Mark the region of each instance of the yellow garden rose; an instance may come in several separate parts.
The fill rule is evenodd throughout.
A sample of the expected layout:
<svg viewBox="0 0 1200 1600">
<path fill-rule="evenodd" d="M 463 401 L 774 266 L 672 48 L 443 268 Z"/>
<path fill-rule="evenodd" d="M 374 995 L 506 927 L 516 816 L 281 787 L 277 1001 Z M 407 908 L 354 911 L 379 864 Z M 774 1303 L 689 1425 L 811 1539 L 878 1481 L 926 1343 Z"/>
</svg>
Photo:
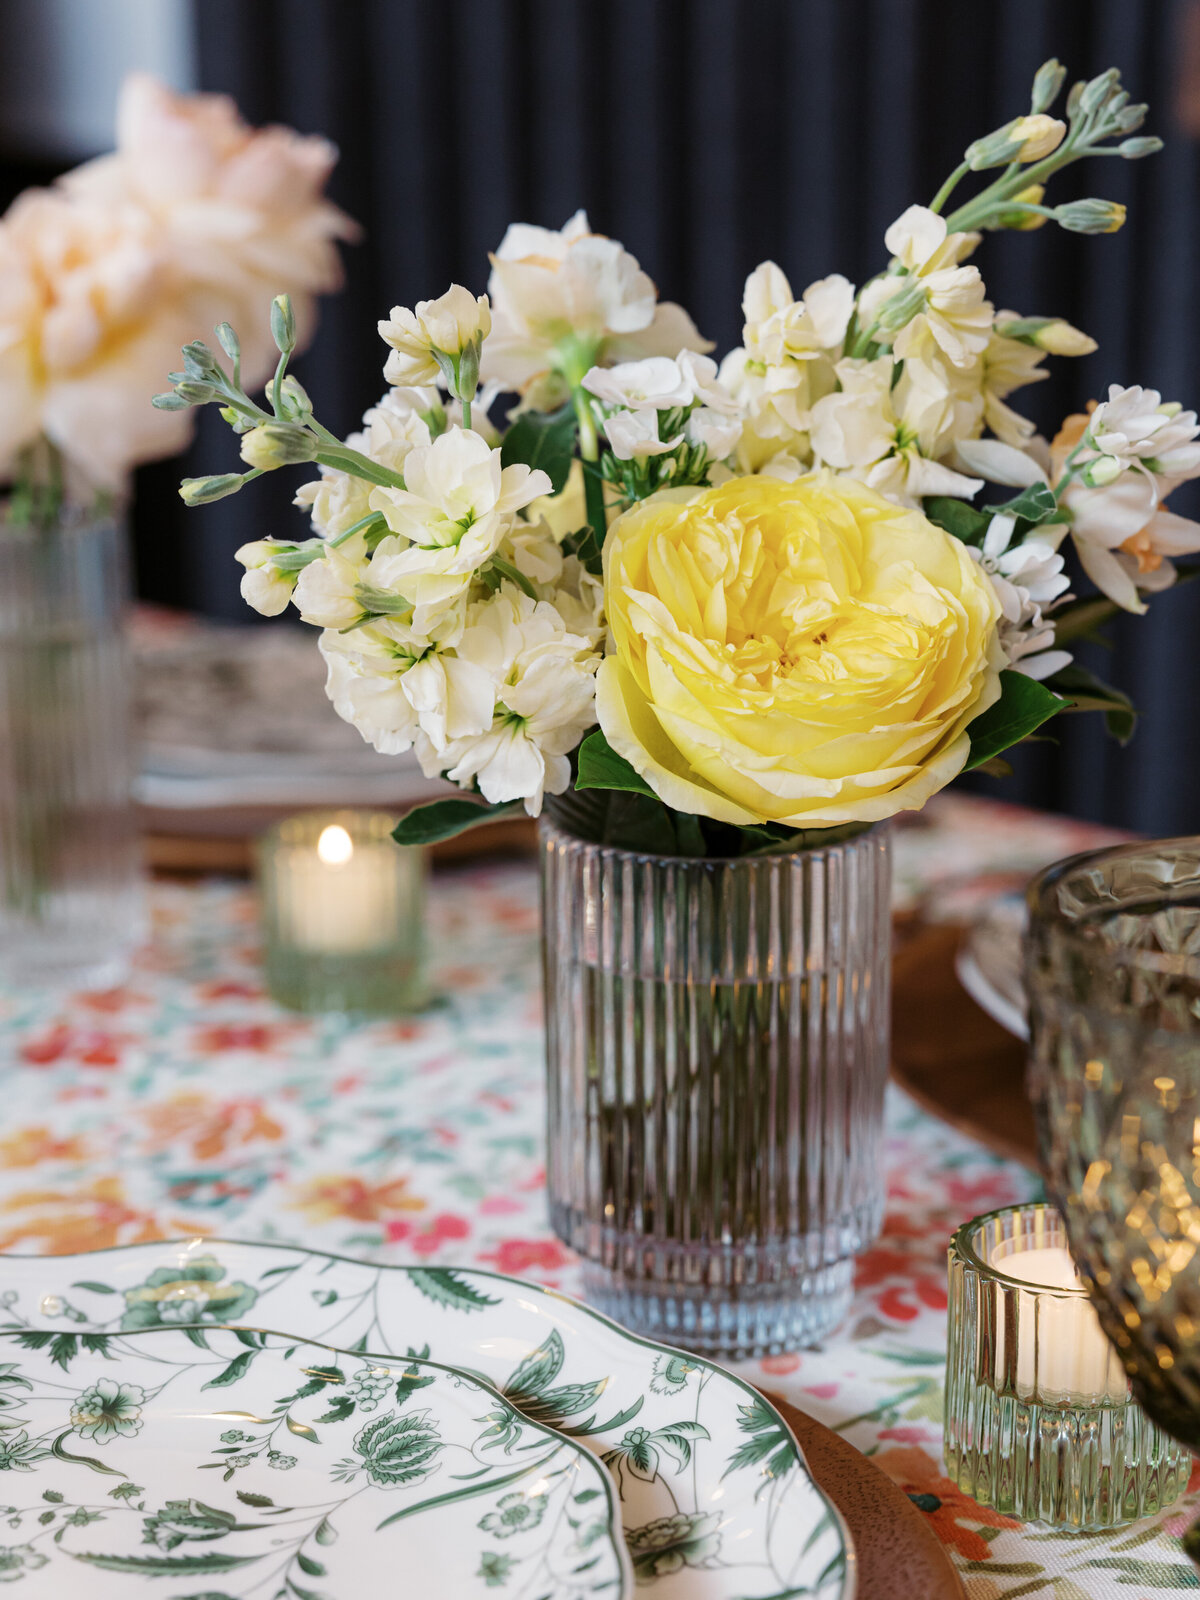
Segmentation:
<svg viewBox="0 0 1200 1600">
<path fill-rule="evenodd" d="M 604 548 L 605 600 L 613 647 L 598 674 L 597 709 L 604 736 L 670 807 L 736 824 L 771 822 L 802 829 L 876 820 L 919 806 L 961 772 L 969 753 L 968 723 L 999 698 L 998 604 L 992 584 L 961 543 L 914 510 L 903 509 L 852 479 L 818 472 L 789 483 L 766 477 L 735 478 L 715 488 L 665 490 L 627 511 L 610 528 Z"/>
</svg>

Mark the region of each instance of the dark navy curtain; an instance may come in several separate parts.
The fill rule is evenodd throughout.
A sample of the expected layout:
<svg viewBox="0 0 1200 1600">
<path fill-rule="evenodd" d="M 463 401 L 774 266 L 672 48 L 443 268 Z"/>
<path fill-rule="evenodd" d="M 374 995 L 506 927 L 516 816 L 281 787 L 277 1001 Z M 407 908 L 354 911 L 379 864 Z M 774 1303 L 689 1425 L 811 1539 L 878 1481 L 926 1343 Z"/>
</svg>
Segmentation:
<svg viewBox="0 0 1200 1600">
<path fill-rule="evenodd" d="M 382 387 L 375 320 L 391 306 L 440 293 L 452 279 L 483 289 L 487 255 L 511 219 L 558 226 L 581 204 L 597 229 L 622 239 L 669 297 L 683 301 L 722 350 L 740 338 L 740 290 L 748 269 L 769 256 L 786 268 L 795 290 L 835 269 L 860 282 L 883 263 L 883 229 L 909 202 L 929 199 L 968 141 L 1025 109 L 1035 67 L 1055 54 L 1079 77 L 1116 63 L 1168 148 L 1142 164 L 1107 159 L 1076 167 L 1057 180 L 1056 199 L 1094 192 L 1129 204 L 1130 224 L 1117 236 L 1083 239 L 1051 229 L 987 239 L 978 257 L 994 302 L 1024 314 L 1059 312 L 1094 334 L 1101 351 L 1017 397 L 1047 429 L 1110 381 L 1147 383 L 1192 406 L 1200 401 L 1200 156 L 1180 117 L 1181 71 L 1193 8 L 1181 0 L 650 0 L 196 0 L 201 86 L 231 92 L 252 121 L 279 120 L 333 137 L 343 152 L 333 194 L 367 229 L 366 243 L 347 252 L 348 288 L 325 308 L 320 337 L 300 368 L 329 424 L 347 430 Z M 1155 600 L 1149 620 L 1121 619 L 1112 652 L 1092 664 L 1131 693 L 1144 713 L 1134 744 L 1121 752 L 1092 717 L 1073 718 L 1057 741 L 1022 751 L 1016 775 L 990 791 L 1158 833 L 1200 830 L 1197 703 L 1200 698 L 1200 584 Z M 182 518 L 163 493 L 175 467 L 147 472 L 138 542 L 144 588 L 220 615 L 242 616 L 231 554 L 242 539 L 297 528 L 282 483 Z M 187 470 L 215 470 L 230 451 L 219 430 L 207 428 Z M 1181 492 L 1177 509 L 1197 512 Z"/>
</svg>

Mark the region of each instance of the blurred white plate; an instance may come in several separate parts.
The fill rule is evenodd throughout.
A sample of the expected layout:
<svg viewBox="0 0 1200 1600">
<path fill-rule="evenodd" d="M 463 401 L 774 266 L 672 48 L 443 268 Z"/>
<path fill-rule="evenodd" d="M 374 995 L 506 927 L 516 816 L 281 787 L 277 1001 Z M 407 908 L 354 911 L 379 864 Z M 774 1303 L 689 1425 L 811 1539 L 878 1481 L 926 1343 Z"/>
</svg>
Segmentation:
<svg viewBox="0 0 1200 1600">
<path fill-rule="evenodd" d="M 1028 917 L 1023 895 L 1014 893 L 997 901 L 973 923 L 959 951 L 956 963 L 956 973 L 962 986 L 981 1009 L 1017 1038 L 1028 1039 L 1027 1005 L 1022 962 L 1022 939 Z"/>
</svg>

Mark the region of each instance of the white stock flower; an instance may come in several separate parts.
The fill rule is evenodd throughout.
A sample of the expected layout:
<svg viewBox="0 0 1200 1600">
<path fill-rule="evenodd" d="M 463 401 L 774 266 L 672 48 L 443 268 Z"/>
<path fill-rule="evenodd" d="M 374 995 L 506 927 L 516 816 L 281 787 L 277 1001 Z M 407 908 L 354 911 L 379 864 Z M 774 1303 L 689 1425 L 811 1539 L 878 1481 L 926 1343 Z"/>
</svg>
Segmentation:
<svg viewBox="0 0 1200 1600">
<path fill-rule="evenodd" d="M 690 387 L 691 398 L 713 411 L 732 416 L 740 412 L 740 405 L 720 379 L 718 365 L 709 356 L 685 349 L 681 350 L 677 358 L 677 365 L 683 377 Z"/>
<path fill-rule="evenodd" d="M 905 272 L 889 274 L 870 285 L 860 298 L 860 316 L 867 320 L 882 317 L 886 325 L 889 303 L 898 296 L 913 300 L 912 313 L 894 333 L 894 352 L 901 358 L 927 355 L 931 343 L 956 367 L 972 367 L 987 346 L 993 319 L 992 307 L 985 297 L 985 286 L 977 268 L 958 264 L 977 244 L 978 234 L 948 232 L 945 220 L 924 206 L 910 206 L 885 232 L 885 244 Z"/>
<path fill-rule="evenodd" d="M 594 367 L 583 377 L 582 386 L 604 404 L 615 408 L 642 411 L 675 408 L 688 405 L 693 398 L 692 385 L 681 371 L 678 363 L 669 357 L 659 356 L 606 368 Z"/>
<path fill-rule="evenodd" d="M 1011 338 L 993 329 L 982 356 L 982 389 L 984 400 L 984 421 L 1000 441 L 1018 449 L 1030 439 L 1034 431 L 1034 423 L 1004 404 L 1006 397 L 1017 389 L 1050 376 L 1041 366 L 1047 352 L 1023 341 Z M 1002 313 L 998 320 L 1014 320 L 1012 313 Z"/>
<path fill-rule="evenodd" d="M 707 407 L 698 407 L 688 417 L 685 428 L 685 435 L 689 444 L 704 447 L 712 461 L 723 461 L 736 450 L 742 435 L 742 423 L 739 418 L 726 415 Z"/>
<path fill-rule="evenodd" d="M 327 539 L 336 539 L 371 514 L 370 497 L 373 485 L 361 478 L 339 470 L 322 466 L 318 478 L 302 485 L 294 495 L 293 505 L 310 511 L 312 530 Z M 358 448 L 356 440 L 362 436 L 351 435 L 346 443 Z"/>
<path fill-rule="evenodd" d="M 340 717 L 353 724 L 380 753 L 397 754 L 410 748 L 419 730 L 434 749 L 443 750 L 449 740 L 480 733 L 491 726 L 495 697 L 491 676 L 468 660 L 415 641 L 397 642 L 404 629 L 392 630 L 385 625 L 360 629 L 349 635 L 327 630 L 319 644 L 328 666 L 327 693 Z"/>
<path fill-rule="evenodd" d="M 772 262 L 764 262 L 747 277 L 743 298 L 744 341 L 748 373 L 762 381 L 738 396 L 748 407 L 753 428 L 760 437 L 787 440 L 806 431 L 810 404 L 833 387 L 832 364 L 839 356 L 854 303 L 854 288 L 843 276 L 833 275 L 809 285 L 800 301 L 795 298 L 786 275 Z"/>
<path fill-rule="evenodd" d="M 846 358 L 836 366 L 842 389 L 819 400 L 813 408 L 810 433 L 814 454 L 820 464 L 847 471 L 902 505 L 915 505 L 924 495 L 972 496 L 982 485 L 981 480 L 963 476 L 938 460 L 968 425 L 963 413 L 964 403 L 940 366 L 907 361 L 899 382 L 893 387 L 894 364 L 888 355 L 870 362 Z"/>
<path fill-rule="evenodd" d="M 294 593 L 295 604 L 304 622 L 325 629 L 349 628 L 363 616 L 365 608 L 357 592 L 359 584 L 364 581 L 364 563 L 360 540 L 356 538 L 343 547 L 330 547 L 320 558 L 309 563 L 299 574 Z"/>
<path fill-rule="evenodd" d="M 566 399 L 571 383 L 577 383 L 589 368 L 658 355 L 675 357 L 682 348 L 711 349 L 682 308 L 670 302 L 659 304 L 654 283 L 618 242 L 590 232 L 586 214 L 581 210 L 558 232 L 518 223 L 510 226 L 493 257 L 489 290 L 493 312 L 493 331 L 482 353 L 481 375 L 522 393 L 527 404 L 546 410 Z"/>
<path fill-rule="evenodd" d="M 500 545 L 499 554 L 534 584 L 554 587 L 562 576 L 564 561 L 562 548 L 552 529 L 545 521 L 527 522 L 516 520 Z"/>
<path fill-rule="evenodd" d="M 394 536 L 380 542 L 371 564 L 371 585 L 404 597 L 415 606 L 414 625 L 433 636 L 448 620 L 448 614 L 464 601 L 474 574 L 494 556 L 516 513 L 552 488 L 546 472 L 519 464 L 502 467 L 500 449 L 493 449 L 476 433 L 452 427 L 428 445 L 415 448 L 406 461 L 404 490 L 378 486 L 371 495 L 371 506 L 383 515 Z"/>
<path fill-rule="evenodd" d="M 1040 681 L 1071 663 L 1071 652 L 1054 649 L 1055 629 L 1053 620 L 1043 615 L 1043 609 L 1061 600 L 1069 586 L 1058 547 L 1067 530 L 1063 523 L 1039 529 L 1016 546 L 1010 544 L 1017 520 L 1010 514 L 998 514 L 992 517 L 981 550 L 968 546 L 968 553 L 988 572 L 1002 610 L 996 634 L 1010 668 Z"/>
<path fill-rule="evenodd" d="M 618 460 L 637 460 L 672 452 L 681 442 L 684 435 L 678 434 L 670 440 L 662 440 L 659 435 L 658 413 L 654 411 L 620 411 L 606 417 L 603 426 L 612 453 Z"/>
<path fill-rule="evenodd" d="M 242 545 L 235 553 L 235 559 L 245 567 L 240 584 L 241 595 L 250 606 L 262 615 L 273 616 L 282 614 L 291 599 L 298 575 L 294 573 L 282 573 L 273 564 L 272 558 L 278 548 L 269 541 L 261 540 Z"/>
<path fill-rule="evenodd" d="M 546 601 L 534 601 L 506 583 L 494 597 L 473 607 L 470 623 L 459 642 L 458 654 L 486 671 L 495 687 L 496 711 L 490 728 L 484 733 L 452 740 L 442 753 L 436 752 L 426 740 L 418 741 L 418 753 L 427 776 L 443 770 L 452 781 L 467 786 L 476 781 L 485 799 L 494 804 L 523 799 L 528 814 L 539 815 L 545 793 L 563 793 L 570 783 L 569 753 L 596 719 L 594 675 L 600 659 L 588 639 L 568 632 L 557 609 Z"/>
<path fill-rule="evenodd" d="M 436 383 L 441 370 L 434 351 L 454 361 L 465 351 L 476 351 L 492 329 L 488 296 L 475 297 L 462 285 L 452 284 L 449 290 L 436 299 L 418 302 L 414 310 L 399 306 L 392 307 L 390 318 L 378 321 L 379 335 L 392 347 L 383 372 L 388 382 L 400 385 L 424 385 Z"/>
<path fill-rule="evenodd" d="M 742 474 L 759 472 L 765 463 L 784 450 L 797 459 L 809 460 L 810 451 L 807 433 L 797 433 L 784 424 L 773 406 L 763 375 L 753 367 L 744 348 L 735 346 L 721 361 L 719 379 L 723 389 L 730 394 L 742 416 L 743 426 L 737 452 L 737 465 Z M 763 422 L 763 429 L 772 429 L 769 433 L 759 429 L 758 421 Z"/>
</svg>

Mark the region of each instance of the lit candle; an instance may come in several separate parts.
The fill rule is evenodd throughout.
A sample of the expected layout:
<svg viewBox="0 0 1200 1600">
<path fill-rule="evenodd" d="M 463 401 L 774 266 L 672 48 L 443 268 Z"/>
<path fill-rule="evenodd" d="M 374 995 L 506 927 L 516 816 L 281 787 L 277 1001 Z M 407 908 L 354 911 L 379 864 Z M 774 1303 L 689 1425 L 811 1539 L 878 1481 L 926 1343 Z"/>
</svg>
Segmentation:
<svg viewBox="0 0 1200 1600">
<path fill-rule="evenodd" d="M 298 950 L 347 956 L 377 948 L 394 939 L 397 913 L 396 846 L 389 841 L 354 841 L 343 825 L 332 822 L 321 830 L 315 846 L 293 845 L 279 875 L 279 932 Z"/>
<path fill-rule="evenodd" d="M 1010 1249 L 1001 1245 L 992 1251 L 991 1266 L 999 1273 L 1029 1287 L 1030 1293 L 1020 1293 L 1016 1325 L 1015 1374 L 1006 1371 L 1006 1326 L 1002 1319 L 997 1327 L 996 1366 L 998 1380 L 1015 1382 L 1018 1395 L 1089 1406 L 1105 1399 L 1124 1403 L 1128 1385 L 1117 1355 L 1106 1338 L 1067 1249 L 1047 1246 Z M 1037 1293 L 1040 1288 L 1068 1293 Z"/>
</svg>

